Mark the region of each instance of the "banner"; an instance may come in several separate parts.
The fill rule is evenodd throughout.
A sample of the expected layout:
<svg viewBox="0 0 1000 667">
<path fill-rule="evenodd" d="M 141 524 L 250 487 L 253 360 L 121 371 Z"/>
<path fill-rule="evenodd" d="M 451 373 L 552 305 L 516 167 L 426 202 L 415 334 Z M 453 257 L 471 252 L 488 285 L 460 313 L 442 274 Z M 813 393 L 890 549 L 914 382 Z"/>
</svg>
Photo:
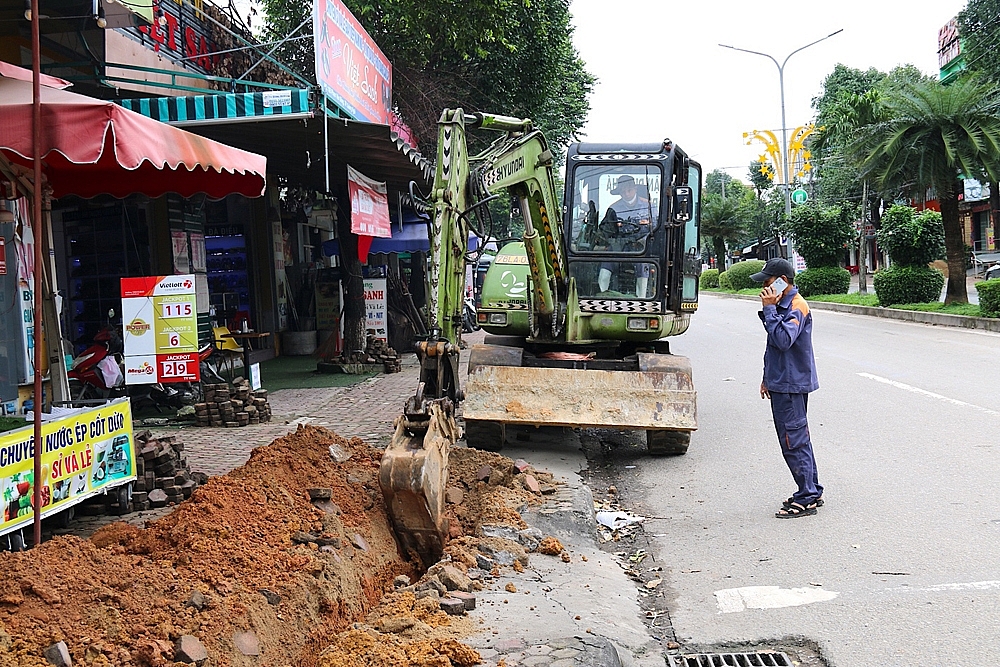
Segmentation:
<svg viewBox="0 0 1000 667">
<path fill-rule="evenodd" d="M 387 321 L 386 278 L 365 278 L 364 283 L 364 294 L 366 309 L 366 335 L 372 335 L 377 339 L 387 341 Z"/>
<path fill-rule="evenodd" d="M 318 82 L 325 95 L 356 120 L 388 125 L 391 121 L 392 64 L 341 0 L 314 0 L 313 13 L 315 59 L 315 70 Z"/>
<path fill-rule="evenodd" d="M 43 517 L 53 514 L 111 486 L 117 486 L 135 479 L 135 448 L 129 399 L 120 399 L 106 406 L 77 411 L 70 415 L 42 422 L 42 457 L 41 500 Z M 25 427 L 0 434 L 0 498 L 3 504 L 0 519 L 0 534 L 31 523 L 34 519 L 32 502 L 35 482 L 33 469 L 34 443 L 34 426 L 27 422 Z"/>
<path fill-rule="evenodd" d="M 125 375 L 127 384 L 150 384 L 158 382 L 191 382 L 199 380 L 196 287 L 195 275 L 121 278 L 121 287 L 125 358 Z"/>
<path fill-rule="evenodd" d="M 383 238 L 391 238 L 391 224 L 389 213 L 386 184 L 373 180 L 347 165 L 349 193 L 351 205 L 351 230 L 354 234 Z"/>
</svg>

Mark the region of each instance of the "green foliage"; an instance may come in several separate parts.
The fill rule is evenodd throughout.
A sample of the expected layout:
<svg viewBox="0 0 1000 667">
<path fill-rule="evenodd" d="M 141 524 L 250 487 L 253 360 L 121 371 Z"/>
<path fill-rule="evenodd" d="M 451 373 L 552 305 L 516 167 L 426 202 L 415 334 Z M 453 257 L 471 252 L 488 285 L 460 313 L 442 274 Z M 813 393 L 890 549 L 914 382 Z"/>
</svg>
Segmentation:
<svg viewBox="0 0 1000 667">
<path fill-rule="evenodd" d="M 701 289 L 710 289 L 719 287 L 719 278 L 720 274 L 718 269 L 707 269 L 702 272 L 699 281 L 699 285 Z"/>
<path fill-rule="evenodd" d="M 588 73 L 573 44 L 573 29 L 566 0 L 470 0 L 457 4 L 451 0 L 344 0 L 347 6 L 393 63 L 393 104 L 421 141 L 422 152 L 432 156 L 437 134 L 436 124 L 443 108 L 456 108 L 532 118 L 557 150 L 572 140 L 586 119 L 595 78 Z M 262 37 L 269 42 L 286 38 L 312 12 L 313 0 L 261 0 L 266 22 Z M 314 80 L 313 39 L 297 39 L 277 47 L 277 57 L 310 80 Z"/>
<path fill-rule="evenodd" d="M 967 78 L 945 86 L 936 81 L 923 81 L 895 86 L 885 98 L 885 120 L 860 129 L 851 145 L 851 152 L 859 161 L 863 177 L 870 177 L 882 190 L 912 183 L 917 192 L 932 187 L 941 199 L 955 197 L 959 174 L 985 181 L 1000 178 L 1000 89 L 974 78 Z"/>
<path fill-rule="evenodd" d="M 976 284 L 976 288 L 979 298 L 979 303 L 982 316 L 987 317 L 1000 317 L 1000 278 L 987 281 L 983 281 Z"/>
<path fill-rule="evenodd" d="M 703 200 L 701 220 L 701 236 L 711 238 L 717 261 L 721 264 L 725 261 L 727 242 L 734 242 L 738 240 L 743 230 L 742 222 L 739 217 L 739 211 L 738 200 L 709 193 Z"/>
<path fill-rule="evenodd" d="M 803 297 L 809 297 L 817 295 L 847 294 L 850 284 L 850 273 L 845 269 L 838 267 L 819 267 L 807 269 L 795 276 L 795 284 Z"/>
<path fill-rule="evenodd" d="M 940 271 L 924 266 L 920 267 L 893 265 L 888 268 L 875 272 L 873 281 L 875 290 L 881 305 L 888 306 L 895 304 L 924 303 L 938 301 L 946 279 Z"/>
<path fill-rule="evenodd" d="M 813 268 L 838 266 L 844 254 L 845 245 L 854 238 L 853 220 L 857 217 L 851 207 L 823 207 L 813 204 L 805 204 L 794 207 L 790 217 L 783 226 L 794 241 L 796 250 L 805 260 L 808 267 Z"/>
<path fill-rule="evenodd" d="M 959 30 L 961 37 L 961 48 L 967 66 L 970 70 L 981 73 L 994 82 L 1000 82 L 1000 51 L 996 48 L 1000 35 L 1000 23 L 996 20 L 1000 13 L 1000 0 L 968 0 L 965 8 L 958 14 Z"/>
<path fill-rule="evenodd" d="M 749 277 L 755 273 L 760 272 L 766 263 L 759 260 L 749 260 L 734 264 L 726 273 L 730 285 L 730 289 L 739 290 L 752 288 L 759 285 Z"/>
<path fill-rule="evenodd" d="M 758 160 L 751 162 L 748 168 L 748 177 L 752 186 L 756 192 L 758 199 L 762 196 L 763 192 L 771 188 L 773 184 L 771 177 L 764 173 L 762 168 L 765 163 Z"/>
<path fill-rule="evenodd" d="M 912 207 L 901 205 L 893 205 L 882 215 L 881 226 L 876 235 L 878 244 L 889 253 L 891 260 L 896 264 L 902 266 L 925 266 L 934 261 L 943 258 L 945 254 L 944 231 L 941 214 L 931 210 L 926 210 L 917 215 Z"/>
<path fill-rule="evenodd" d="M 838 303 L 874 307 L 879 305 L 878 299 L 875 294 L 861 294 L 856 292 L 845 294 L 833 294 L 812 296 L 809 301 Z"/>
<path fill-rule="evenodd" d="M 730 280 L 729 271 L 724 271 L 718 274 L 718 284 L 719 288 L 724 290 L 731 291 L 734 289 L 732 284 Z"/>
</svg>

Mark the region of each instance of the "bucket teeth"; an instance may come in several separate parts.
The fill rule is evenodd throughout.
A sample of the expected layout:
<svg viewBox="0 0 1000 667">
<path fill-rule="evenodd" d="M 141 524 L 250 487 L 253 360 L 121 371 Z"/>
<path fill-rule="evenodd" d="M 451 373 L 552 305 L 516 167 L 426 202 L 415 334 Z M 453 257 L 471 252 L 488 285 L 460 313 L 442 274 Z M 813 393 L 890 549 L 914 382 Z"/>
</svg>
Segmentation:
<svg viewBox="0 0 1000 667">
<path fill-rule="evenodd" d="M 440 403 L 431 403 L 428 411 L 429 419 L 412 423 L 404 414 L 396 419 L 394 435 L 381 460 L 379 475 L 379 481 L 394 528 L 404 551 L 418 555 L 426 568 L 440 558 L 448 536 L 448 521 L 444 514 L 444 496 L 448 473 L 448 456 L 451 445 L 459 438 L 459 430 L 452 410 Z"/>
</svg>

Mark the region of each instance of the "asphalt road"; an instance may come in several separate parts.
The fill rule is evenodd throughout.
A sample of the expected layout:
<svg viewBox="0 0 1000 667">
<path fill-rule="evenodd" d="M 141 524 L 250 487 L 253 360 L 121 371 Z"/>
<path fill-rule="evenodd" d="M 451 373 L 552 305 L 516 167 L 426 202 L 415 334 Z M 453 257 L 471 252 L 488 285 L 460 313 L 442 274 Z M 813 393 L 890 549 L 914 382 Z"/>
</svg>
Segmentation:
<svg viewBox="0 0 1000 667">
<path fill-rule="evenodd" d="M 645 524 L 668 568 L 672 620 L 678 639 L 689 645 L 803 636 L 817 641 L 832 666 L 1000 665 L 1000 353 L 1000 335 L 813 310 L 814 335 L 820 387 L 809 402 L 810 426 L 826 503 L 817 516 L 778 521 L 773 514 L 795 488 L 780 454 L 767 403 L 758 394 L 765 337 L 755 302 L 705 295 L 689 332 L 672 342 L 673 352 L 691 357 L 698 391 L 700 426 L 685 457 L 643 460 L 628 476 L 630 496 L 640 497 L 651 519 Z"/>
</svg>

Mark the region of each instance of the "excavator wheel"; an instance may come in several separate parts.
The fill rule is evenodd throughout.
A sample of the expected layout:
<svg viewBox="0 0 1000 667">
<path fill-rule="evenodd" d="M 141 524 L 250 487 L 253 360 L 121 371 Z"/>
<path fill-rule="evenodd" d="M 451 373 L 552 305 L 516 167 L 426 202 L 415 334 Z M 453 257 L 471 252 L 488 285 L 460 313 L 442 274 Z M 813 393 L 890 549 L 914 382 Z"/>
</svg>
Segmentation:
<svg viewBox="0 0 1000 667">
<path fill-rule="evenodd" d="M 646 430 L 647 444 L 647 450 L 650 455 L 657 456 L 682 455 L 686 453 L 690 445 L 691 435 L 691 431 Z"/>
<path fill-rule="evenodd" d="M 467 446 L 486 451 L 497 452 L 501 451 L 504 444 L 505 434 L 504 425 L 500 422 L 480 420 L 465 420 L 465 431 Z"/>
</svg>

